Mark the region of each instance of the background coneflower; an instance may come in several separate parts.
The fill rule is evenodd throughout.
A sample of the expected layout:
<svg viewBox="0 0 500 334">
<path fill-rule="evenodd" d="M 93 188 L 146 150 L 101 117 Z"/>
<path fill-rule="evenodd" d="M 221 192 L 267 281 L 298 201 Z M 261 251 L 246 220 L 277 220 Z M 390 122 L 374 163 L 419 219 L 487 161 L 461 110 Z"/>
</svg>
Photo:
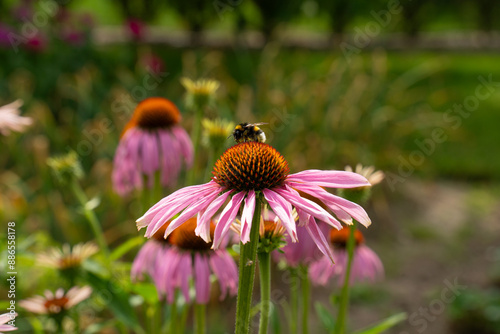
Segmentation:
<svg viewBox="0 0 500 334">
<path fill-rule="evenodd" d="M 320 285 L 327 285 L 331 279 L 336 285 L 340 286 L 344 282 L 348 258 L 346 249 L 351 227 L 347 227 L 339 231 L 331 228 L 330 235 L 330 242 L 332 247 L 335 265 L 332 265 L 328 258 L 324 257 L 310 265 L 310 278 L 313 283 Z M 362 233 L 358 229 L 355 232 L 355 245 L 349 282 L 351 285 L 356 282 L 374 282 L 383 278 L 384 274 L 384 270 L 381 261 L 375 252 L 365 245 Z"/>
<path fill-rule="evenodd" d="M 156 269 L 154 273 L 154 280 L 160 294 L 164 295 L 169 303 L 174 302 L 175 290 L 180 289 L 188 303 L 191 299 L 189 292 L 189 282 L 192 281 L 195 289 L 195 300 L 197 304 L 207 304 L 210 298 L 210 277 L 213 273 L 217 278 L 221 291 L 221 299 L 228 294 L 232 296 L 236 295 L 237 291 L 238 274 L 235 262 L 226 250 L 220 249 L 215 251 L 211 249 L 212 244 L 206 242 L 195 234 L 196 218 L 191 218 L 167 238 L 169 246 L 163 247 L 163 254 L 156 257 Z M 213 236 L 215 224 L 210 223 L 210 232 Z"/>
<path fill-rule="evenodd" d="M 112 177 L 113 185 L 116 192 L 121 195 L 127 195 L 134 189 L 152 188 L 155 181 L 155 173 L 159 172 L 159 180 L 162 186 L 171 186 L 175 184 L 184 162 L 187 167 L 191 165 L 193 157 L 193 147 L 187 132 L 179 125 L 181 115 L 177 107 L 169 100 L 159 97 L 152 97 L 144 100 L 138 104 L 130 121 L 126 126 L 115 155 Z M 146 185 L 143 184 L 143 177 L 147 178 Z"/>
<path fill-rule="evenodd" d="M 52 248 L 48 251 L 37 255 L 37 262 L 38 264 L 62 270 L 79 267 L 83 261 L 90 257 L 98 252 L 98 246 L 92 242 L 88 242 L 86 243 L 81 243 L 76 245 L 71 248 L 69 244 L 63 244 L 62 249 L 58 248 Z"/>
<path fill-rule="evenodd" d="M 48 290 L 44 291 L 44 296 L 36 296 L 19 301 L 19 305 L 30 312 L 40 314 L 58 314 L 73 307 L 77 304 L 90 297 L 92 290 L 89 286 L 79 287 L 74 286 L 65 293 L 62 288 L 59 289 L 54 293 Z"/>
</svg>

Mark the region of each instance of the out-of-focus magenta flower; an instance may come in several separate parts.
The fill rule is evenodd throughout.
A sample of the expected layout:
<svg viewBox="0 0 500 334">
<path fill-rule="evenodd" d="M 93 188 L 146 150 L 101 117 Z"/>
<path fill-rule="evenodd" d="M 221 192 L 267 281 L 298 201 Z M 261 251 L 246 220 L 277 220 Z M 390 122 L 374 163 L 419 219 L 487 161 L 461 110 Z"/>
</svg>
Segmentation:
<svg viewBox="0 0 500 334">
<path fill-rule="evenodd" d="M 318 247 L 326 255 L 333 258 L 328 242 L 319 229 L 315 219 L 318 219 L 339 230 L 343 227 L 335 217 L 316 203 L 301 196 L 297 190 L 310 194 L 320 200 L 342 220 L 348 223 L 352 221 L 351 216 L 367 227 L 371 222 L 364 209 L 359 205 L 327 192 L 322 187 L 350 188 L 371 185 L 364 177 L 358 174 L 342 171 L 307 170 L 294 174 L 289 174 L 288 164 L 281 154 L 269 145 L 258 142 L 244 142 L 227 149 L 215 164 L 212 180 L 205 184 L 187 187 L 179 190 L 161 200 L 136 221 L 139 229 L 147 226 L 146 237 L 152 236 L 164 225 L 180 213 L 180 215 L 169 224 L 165 232 L 165 238 L 192 217 L 198 214 L 196 234 L 208 242 L 211 241 L 209 221 L 230 197 L 229 202 L 222 211 L 214 233 L 213 249 L 217 249 L 230 228 L 242 205 L 241 222 L 241 243 L 249 242 L 252 220 L 256 204 L 261 205 L 261 201 L 256 199 L 261 194 L 272 210 L 280 219 L 292 242 L 299 242 L 292 211 L 294 206 L 299 217 L 299 224 L 304 225 Z"/>
<path fill-rule="evenodd" d="M 126 25 L 128 31 L 131 36 L 134 40 L 139 41 L 143 39 L 144 37 L 146 25 L 141 21 L 137 19 L 133 18 L 131 18 L 127 20 Z"/>
<path fill-rule="evenodd" d="M 84 45 L 85 41 L 85 34 L 82 32 L 75 30 L 71 29 L 68 29 L 68 30 L 62 33 L 62 39 L 67 43 L 74 46 L 80 46 Z"/>
<path fill-rule="evenodd" d="M 153 53 L 147 52 L 149 53 L 142 54 L 139 60 L 139 66 L 147 71 L 152 73 L 155 74 L 159 74 L 165 71 L 165 65 L 163 61 L 160 57 Z"/>
<path fill-rule="evenodd" d="M 332 229 L 330 233 L 330 240 L 332 247 L 335 262 L 334 266 L 325 256 L 311 265 L 309 271 L 309 277 L 314 284 L 321 285 L 327 285 L 330 280 L 333 280 L 336 285 L 341 286 L 344 282 L 348 256 L 346 248 L 351 227 L 347 227 L 339 231 Z M 356 229 L 355 234 L 356 245 L 354 251 L 353 259 L 349 281 L 351 285 L 357 282 L 375 282 L 382 279 L 384 275 L 384 271 L 382 263 L 376 253 L 364 244 L 364 238 L 360 231 Z"/>
<path fill-rule="evenodd" d="M 191 299 L 189 293 L 190 283 L 192 280 L 196 292 L 195 301 L 199 304 L 205 304 L 209 302 L 210 296 L 210 277 L 213 273 L 217 278 L 221 291 L 221 299 L 228 295 L 234 296 L 237 292 L 238 274 L 235 262 L 226 250 L 222 249 L 214 251 L 210 249 L 212 243 L 207 243 L 194 233 L 196 226 L 196 218 L 190 218 L 182 227 L 175 230 L 168 238 L 164 239 L 164 228 L 156 233 L 142 248 L 134 261 L 131 274 L 133 280 L 142 279 L 144 273 L 149 274 L 153 279 L 161 297 L 165 296 L 169 303 L 173 303 L 175 299 L 175 290 L 180 289 L 188 303 Z M 212 222 L 211 231 L 212 235 L 216 226 Z"/>
<path fill-rule="evenodd" d="M 25 45 L 28 50 L 39 53 L 45 51 L 47 48 L 48 42 L 47 38 L 43 34 L 39 33 L 34 36 L 28 39 L 28 40 Z"/>
<path fill-rule="evenodd" d="M 10 41 L 9 36 L 13 30 L 11 27 L 2 23 L 0 23 L 0 47 L 6 47 L 10 46 L 11 42 Z"/>
<path fill-rule="evenodd" d="M 162 186 L 170 186 L 175 184 L 184 162 L 189 168 L 193 159 L 193 149 L 191 141 L 187 133 L 179 124 L 181 117 L 179 110 L 171 101 L 160 97 L 152 97 L 144 100 L 138 104 L 130 121 L 126 126 L 121 138 L 115 155 L 112 176 L 113 185 L 116 192 L 123 196 L 128 194 L 135 189 L 141 189 L 145 186 L 149 188 L 153 187 L 156 172 L 160 172 L 160 178 Z M 147 176 L 147 182 L 143 186 L 143 176 Z"/>
<path fill-rule="evenodd" d="M 14 319 L 17 315 L 17 313 L 12 314 L 10 313 L 6 313 L 1 315 L 0 316 L 0 333 L 14 331 L 18 328 L 8 324 L 6 323 L 8 323 Z"/>
<path fill-rule="evenodd" d="M 17 6 L 12 9 L 12 13 L 15 18 L 20 21 L 31 20 L 33 19 L 34 12 L 33 9 L 33 1 L 29 0 L 23 0 L 21 4 Z"/>
</svg>

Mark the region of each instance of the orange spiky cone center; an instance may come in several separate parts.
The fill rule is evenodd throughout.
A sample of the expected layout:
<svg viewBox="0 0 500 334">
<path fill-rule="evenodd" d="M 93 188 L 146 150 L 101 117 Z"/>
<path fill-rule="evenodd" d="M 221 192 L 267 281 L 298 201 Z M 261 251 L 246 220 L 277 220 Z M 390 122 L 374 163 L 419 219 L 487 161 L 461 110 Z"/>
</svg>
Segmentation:
<svg viewBox="0 0 500 334">
<path fill-rule="evenodd" d="M 166 229 L 170 223 L 165 224 L 152 236 L 157 240 L 177 247 L 185 250 L 194 251 L 201 251 L 208 250 L 212 247 L 212 242 L 206 243 L 202 238 L 195 235 L 195 231 L 197 224 L 197 218 L 193 217 L 174 230 L 165 240 L 164 235 Z M 212 221 L 210 224 L 210 233 L 213 240 L 214 233 L 215 229 L 215 225 Z"/>
<path fill-rule="evenodd" d="M 45 301 L 44 306 L 48 311 L 53 312 L 59 312 L 62 308 L 63 310 L 65 306 L 69 301 L 70 300 L 66 297 L 64 296 L 60 298 L 56 298 Z"/>
<path fill-rule="evenodd" d="M 227 149 L 215 164 L 213 174 L 213 180 L 224 188 L 240 191 L 271 189 L 283 185 L 289 173 L 288 165 L 283 156 L 270 145 L 258 142 L 244 142 Z"/>
<path fill-rule="evenodd" d="M 122 135 L 129 129 L 136 126 L 147 130 L 151 130 L 161 128 L 167 128 L 179 123 L 181 120 L 181 115 L 179 110 L 174 103 L 167 99 L 159 97 L 151 97 L 145 99 L 138 104 L 131 119 L 126 126 L 122 134 Z"/>
<path fill-rule="evenodd" d="M 330 241 L 334 247 L 341 248 L 346 248 L 347 246 L 347 242 L 348 242 L 351 229 L 351 227 L 344 227 L 344 228 L 340 230 L 332 229 L 330 233 Z M 356 230 L 354 235 L 355 239 L 355 245 L 358 246 L 364 242 L 364 238 L 362 234 L 359 230 Z"/>
</svg>

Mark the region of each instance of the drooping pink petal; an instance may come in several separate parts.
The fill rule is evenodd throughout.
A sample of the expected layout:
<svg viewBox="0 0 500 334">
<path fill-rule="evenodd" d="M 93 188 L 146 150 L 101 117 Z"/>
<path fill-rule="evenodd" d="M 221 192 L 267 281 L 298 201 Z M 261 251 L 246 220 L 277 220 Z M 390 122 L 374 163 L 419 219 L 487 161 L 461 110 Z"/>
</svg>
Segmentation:
<svg viewBox="0 0 500 334">
<path fill-rule="evenodd" d="M 185 187 L 178 190 L 162 199 L 154 205 L 141 217 L 137 220 L 150 220 L 157 212 L 163 208 L 168 204 L 172 202 L 177 201 L 185 196 L 191 197 L 194 193 L 198 198 L 202 197 L 202 194 L 205 194 L 205 190 L 210 192 L 213 188 L 217 188 L 221 189 L 219 185 L 213 181 L 209 182 L 204 184 Z"/>
<path fill-rule="evenodd" d="M 302 197 L 294 190 L 289 187 L 285 189 L 277 189 L 275 191 L 291 203 L 297 208 L 302 210 L 318 219 L 327 223 L 333 227 L 340 229 L 342 228 L 342 225 L 330 214 L 314 202 Z"/>
<path fill-rule="evenodd" d="M 353 202 L 347 200 L 341 197 L 334 195 L 319 187 L 312 185 L 293 183 L 289 185 L 308 194 L 309 194 L 319 199 L 333 211 L 340 218 L 343 212 L 347 213 L 363 225 L 367 227 L 371 224 L 371 220 L 365 210 L 359 205 Z"/>
<path fill-rule="evenodd" d="M 212 247 L 213 249 L 217 249 L 221 243 L 223 238 L 227 233 L 239 210 L 240 205 L 244 198 L 246 193 L 243 191 L 234 195 L 229 203 L 225 208 L 221 214 L 214 233 L 214 241 Z"/>
<path fill-rule="evenodd" d="M 132 265 L 131 272 L 131 279 L 133 282 L 139 280 L 144 280 L 143 274 L 148 273 L 152 277 L 154 277 L 154 271 L 156 268 L 156 261 L 157 257 L 163 254 L 163 245 L 155 240 L 148 240 L 142 247 L 139 251 L 134 260 Z"/>
<path fill-rule="evenodd" d="M 305 227 L 319 249 L 322 253 L 326 256 L 334 263 L 333 254 L 331 250 L 330 246 L 323 233 L 319 228 L 314 218 L 311 215 L 309 218 L 309 223 Z"/>
<path fill-rule="evenodd" d="M 268 189 L 263 189 L 262 191 L 266 200 L 269 204 L 274 213 L 279 217 L 284 227 L 285 227 L 291 238 L 292 242 L 297 242 L 297 238 L 296 227 L 295 222 L 292 216 L 290 204 L 286 202 L 284 198 L 278 195 L 278 193 Z"/>
<path fill-rule="evenodd" d="M 179 274 L 178 279 L 179 277 L 178 285 L 179 283 L 182 293 L 183 291 L 184 298 L 188 301 L 190 300 L 189 291 L 189 284 L 193 276 L 193 266 L 191 254 L 187 253 L 181 253 L 181 259 L 179 263 Z"/>
<path fill-rule="evenodd" d="M 195 261 L 194 265 L 195 269 L 195 279 L 194 277 L 195 284 L 196 296 L 196 300 L 198 304 L 207 304 L 209 300 L 210 294 L 210 272 L 208 260 L 205 256 L 199 253 L 195 253 Z"/>
<path fill-rule="evenodd" d="M 221 300 L 228 294 L 233 296 L 237 294 L 238 284 L 238 273 L 235 262 L 226 250 L 221 249 L 215 251 L 210 257 L 210 265 L 214 273 L 218 280 L 220 286 L 221 292 L 220 300 Z"/>
<path fill-rule="evenodd" d="M 175 197 L 170 201 L 160 207 L 155 208 L 155 210 L 146 212 L 146 215 L 137 220 L 137 225 L 139 229 L 147 225 L 146 237 L 150 237 L 160 229 L 165 223 L 187 207 L 205 196 L 218 193 L 220 190 L 219 188 L 210 186 L 196 192 L 196 194 L 188 194 Z"/>
<path fill-rule="evenodd" d="M 172 131 L 179 141 L 182 155 L 183 155 L 185 161 L 187 166 L 189 167 L 192 165 L 194 153 L 193 155 L 193 146 L 191 140 L 189 136 L 183 128 L 179 126 L 173 126 Z"/>
<path fill-rule="evenodd" d="M 255 204 L 256 200 L 255 195 L 255 190 L 250 190 L 247 195 L 244 206 L 241 218 L 241 242 L 245 244 L 250 240 L 250 231 L 252 224 L 253 217 L 255 209 Z"/>
<path fill-rule="evenodd" d="M 164 237 L 166 239 L 172 231 L 181 225 L 189 219 L 195 216 L 198 212 L 207 208 L 213 200 L 219 196 L 219 191 L 214 191 L 214 192 L 202 198 L 196 202 L 192 204 L 186 209 L 175 219 L 169 224 L 165 232 Z"/>
<path fill-rule="evenodd" d="M 159 169 L 159 156 L 160 156 L 159 152 L 157 137 L 155 133 L 144 132 L 143 137 L 143 142 L 141 146 L 141 152 L 142 160 L 141 158 L 142 166 L 142 170 L 145 174 L 149 176 L 153 175 L 154 177 L 154 172 Z"/>
<path fill-rule="evenodd" d="M 205 211 L 201 217 L 198 217 L 197 226 L 195 230 L 195 235 L 200 236 L 205 242 L 209 243 L 211 240 L 210 229 L 210 225 L 211 219 L 219 209 L 224 203 L 228 197 L 233 191 L 227 191 L 214 200 L 205 210 Z"/>
<path fill-rule="evenodd" d="M 352 188 L 370 186 L 372 186 L 365 177 L 359 174 L 345 171 L 334 171 L 312 170 L 306 170 L 301 172 L 288 175 L 287 181 L 294 182 L 292 181 L 303 183 L 311 183 L 320 186 L 334 188 Z"/>
</svg>

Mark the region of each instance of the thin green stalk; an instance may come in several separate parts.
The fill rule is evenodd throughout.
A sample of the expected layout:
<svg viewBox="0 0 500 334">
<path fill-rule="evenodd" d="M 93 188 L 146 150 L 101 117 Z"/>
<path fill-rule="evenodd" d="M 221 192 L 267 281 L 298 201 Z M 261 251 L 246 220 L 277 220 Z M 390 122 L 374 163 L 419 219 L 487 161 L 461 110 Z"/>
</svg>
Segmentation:
<svg viewBox="0 0 500 334">
<path fill-rule="evenodd" d="M 308 276 L 308 268 L 309 267 L 305 266 L 301 268 L 302 270 L 302 277 L 301 283 L 302 291 L 302 333 L 305 334 L 309 333 L 308 330 L 309 311 L 310 305 L 310 282 Z"/>
<path fill-rule="evenodd" d="M 185 304 L 181 312 L 180 321 L 179 320 L 179 325 L 177 328 L 178 332 L 175 333 L 182 334 L 183 334 L 189 313 L 189 306 L 186 304 Z"/>
<path fill-rule="evenodd" d="M 170 333 L 179 333 L 175 330 L 177 330 L 177 295 L 178 295 L 177 291 L 175 291 L 174 296 L 174 301 L 171 306 L 170 319 Z"/>
<path fill-rule="evenodd" d="M 194 305 L 195 319 L 195 333 L 198 334 L 206 334 L 206 305 L 204 304 L 199 304 L 195 303 Z"/>
<path fill-rule="evenodd" d="M 345 275 L 344 281 L 340 297 L 339 304 L 337 319 L 334 332 L 336 334 L 344 334 L 348 308 L 349 302 L 349 292 L 350 284 L 349 284 L 353 258 L 355 242 L 355 238 L 356 222 L 350 228 L 349 240 L 348 238 L 347 246 L 348 260 Z"/>
<path fill-rule="evenodd" d="M 191 134 L 191 137 L 193 145 L 193 161 L 192 166 L 187 175 L 187 185 L 192 185 L 194 181 L 196 173 L 196 168 L 197 152 L 199 144 L 201 132 L 201 124 L 203 113 L 203 108 L 197 107 L 195 109 L 195 117 Z"/>
<path fill-rule="evenodd" d="M 290 268 L 289 270 L 291 275 L 290 296 L 291 311 L 290 324 L 290 334 L 298 334 L 298 327 L 297 329 L 299 314 L 299 300 L 298 295 L 299 283 L 298 268 Z"/>
<path fill-rule="evenodd" d="M 152 203 L 150 203 L 151 206 L 158 202 L 159 200 L 163 198 L 163 190 L 161 182 L 161 174 L 159 171 L 155 173 L 155 181 L 154 185 Z"/>
<path fill-rule="evenodd" d="M 260 305 L 261 309 L 261 315 L 259 329 L 259 334 L 267 334 L 270 314 L 271 298 L 270 300 L 271 288 L 271 269 L 270 252 L 258 252 L 259 268 L 260 277 L 261 297 Z"/>
<path fill-rule="evenodd" d="M 79 184 L 77 179 L 73 178 L 70 184 L 72 190 L 79 202 L 82 207 L 85 216 L 88 221 L 95 236 L 98 244 L 100 248 L 103 252 L 108 265 L 109 265 L 109 254 L 110 254 L 108 246 L 105 240 L 103 231 L 96 215 L 95 212 L 87 207 L 88 199 L 86 195 L 83 190 Z"/>
<path fill-rule="evenodd" d="M 239 277 L 236 317 L 236 323 L 235 334 L 248 334 L 250 330 L 250 314 L 252 303 L 252 296 L 254 283 L 257 252 L 258 242 L 259 244 L 259 230 L 261 210 L 261 201 L 259 195 L 256 200 L 256 205 L 252 222 L 252 226 L 250 232 L 250 240 L 248 243 L 244 244 L 240 242 Z"/>
</svg>

